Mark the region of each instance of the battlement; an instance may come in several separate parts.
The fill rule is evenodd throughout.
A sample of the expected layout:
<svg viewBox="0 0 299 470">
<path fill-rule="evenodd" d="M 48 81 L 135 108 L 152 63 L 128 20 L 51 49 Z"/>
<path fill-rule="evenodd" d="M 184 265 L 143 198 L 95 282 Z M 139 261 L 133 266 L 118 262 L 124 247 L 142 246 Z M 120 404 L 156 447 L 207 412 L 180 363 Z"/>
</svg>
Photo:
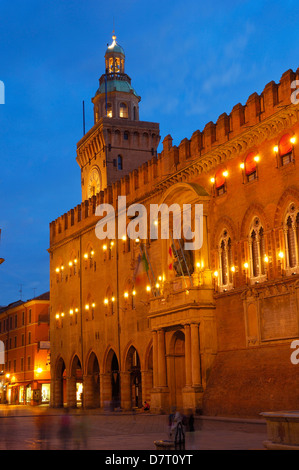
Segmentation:
<svg viewBox="0 0 299 470">
<path fill-rule="evenodd" d="M 197 130 L 192 134 L 191 139 L 185 138 L 180 142 L 178 146 L 174 145 L 170 134 L 165 137 L 162 144 L 163 148 L 161 152 L 127 175 L 106 188 L 98 194 L 80 204 L 50 223 L 50 246 L 60 241 L 87 226 L 86 219 L 90 219 L 90 226 L 96 222 L 95 211 L 97 206 L 104 203 L 115 204 L 119 195 L 126 195 L 128 203 L 140 200 L 151 193 L 164 179 L 181 170 L 189 164 L 202 158 L 219 147 L 239 137 L 253 127 L 258 125 L 288 106 L 292 106 L 291 96 L 294 89 L 292 82 L 299 79 L 299 68 L 297 71 L 287 70 L 281 77 L 279 84 L 272 81 L 267 84 L 260 95 L 256 92 L 249 96 L 245 105 L 239 103 L 234 106 L 230 114 L 224 113 L 219 116 L 216 123 L 208 122 L 202 131 Z M 82 144 L 85 137 L 79 142 Z"/>
</svg>

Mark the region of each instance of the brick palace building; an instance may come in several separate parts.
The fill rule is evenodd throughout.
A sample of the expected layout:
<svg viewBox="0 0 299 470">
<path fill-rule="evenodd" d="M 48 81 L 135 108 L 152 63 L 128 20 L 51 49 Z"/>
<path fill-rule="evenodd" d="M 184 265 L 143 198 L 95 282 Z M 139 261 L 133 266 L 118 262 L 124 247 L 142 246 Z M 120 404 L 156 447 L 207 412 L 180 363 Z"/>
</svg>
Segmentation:
<svg viewBox="0 0 299 470">
<path fill-rule="evenodd" d="M 211 122 L 175 146 L 170 135 L 164 137 L 162 152 L 157 154 L 160 137 L 159 124 L 139 120 L 139 97 L 132 87 L 130 78 L 125 72 L 125 53 L 114 37 L 105 54 L 105 70 L 94 98 L 94 125 L 77 144 L 77 162 L 81 169 L 82 202 L 50 224 L 51 406 L 120 407 L 125 410 L 141 406 L 145 400 L 150 401 L 152 412 L 166 412 L 174 406 L 185 410 L 192 409 L 208 415 L 256 416 L 262 411 L 299 408 L 298 367 L 291 362 L 291 341 L 298 338 L 299 264 L 299 184 L 297 169 L 299 154 L 299 106 L 291 101 L 292 82 L 299 79 L 299 71 L 286 70 L 278 83 L 268 82 L 261 94 L 253 93 L 244 105 L 236 104 L 230 114 L 223 113 L 215 123 Z M 127 206 L 138 203 L 149 209 L 150 204 L 203 204 L 203 246 L 195 251 L 182 250 L 184 240 L 172 238 L 173 221 L 170 217 L 170 239 L 133 239 L 122 237 L 99 240 L 94 229 L 100 219 L 95 210 L 102 203 L 112 204 L 116 210 L 119 196 L 127 196 Z M 126 224 L 135 222 L 130 213 L 126 218 Z"/>
<path fill-rule="evenodd" d="M 29 300 L 25 301 L 20 300 L 0 308 L 0 403 L 17 404 L 27 404 L 36 405 L 49 403 L 50 399 L 50 352 L 49 329 L 49 292 L 48 292 Z"/>
</svg>

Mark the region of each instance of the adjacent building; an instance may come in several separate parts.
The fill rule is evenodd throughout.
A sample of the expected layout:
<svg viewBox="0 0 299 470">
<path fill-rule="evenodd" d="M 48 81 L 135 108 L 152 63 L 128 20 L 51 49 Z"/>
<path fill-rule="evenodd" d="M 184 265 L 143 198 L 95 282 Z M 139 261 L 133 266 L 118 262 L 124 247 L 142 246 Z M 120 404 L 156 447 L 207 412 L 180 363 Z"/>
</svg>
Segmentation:
<svg viewBox="0 0 299 470">
<path fill-rule="evenodd" d="M 114 38 L 105 55 L 105 70 L 94 98 L 94 125 L 77 144 L 77 161 L 81 169 L 82 202 L 50 224 L 51 406 L 120 407 L 125 410 L 141 406 L 145 400 L 151 403 L 151 411 L 166 412 L 174 406 L 186 410 L 190 409 L 211 415 L 257 416 L 260 411 L 298 408 L 299 400 L 297 389 L 298 367 L 291 362 L 291 341 L 299 337 L 299 194 L 298 165 L 299 105 L 291 99 L 294 81 L 299 79 L 299 71 L 287 70 L 278 83 L 268 82 L 261 94 L 253 93 L 244 105 L 237 103 L 229 114 L 223 113 L 215 123 L 211 122 L 175 146 L 170 135 L 164 137 L 162 152 L 156 154 L 160 139 L 159 124 L 139 121 L 139 98 L 125 72 L 125 53 Z M 154 239 L 151 230 L 153 224 L 160 231 L 161 214 L 154 220 L 148 216 L 153 204 L 202 206 L 201 230 L 204 244 L 195 250 L 184 250 L 188 236 L 184 231 L 178 239 L 174 235 L 180 225 L 170 212 L 169 237 Z M 132 208 L 125 215 L 125 230 L 117 224 L 116 238 L 99 239 L 95 230 L 102 214 L 97 208 L 103 204 L 113 205 L 118 223 L 119 196 L 126 196 L 127 208 Z M 126 228 L 138 219 L 132 204 L 143 204 L 147 220 L 147 232 L 134 239 L 129 237 Z"/>
<path fill-rule="evenodd" d="M 27 301 L 18 301 L 0 309 L 0 342 L 1 348 L 0 353 L 0 402 L 10 404 L 27 404 L 36 405 L 50 403 L 50 352 L 49 329 L 49 292 Z"/>
</svg>

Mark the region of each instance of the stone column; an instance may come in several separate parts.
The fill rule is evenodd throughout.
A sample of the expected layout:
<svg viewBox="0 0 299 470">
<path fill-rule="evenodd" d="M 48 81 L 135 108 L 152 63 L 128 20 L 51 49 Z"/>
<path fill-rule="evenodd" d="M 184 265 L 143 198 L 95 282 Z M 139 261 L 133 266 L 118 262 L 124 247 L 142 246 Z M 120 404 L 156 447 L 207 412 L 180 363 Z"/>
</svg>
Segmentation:
<svg viewBox="0 0 299 470">
<path fill-rule="evenodd" d="M 200 356 L 199 333 L 199 324 L 197 323 L 192 323 L 191 326 L 191 345 L 192 367 L 192 384 L 194 387 L 199 386 L 201 386 L 201 373 Z"/>
<path fill-rule="evenodd" d="M 130 380 L 130 372 L 120 372 L 120 381 L 121 401 L 121 408 L 124 410 L 131 410 L 132 408 L 132 403 L 131 392 L 130 385 L 131 387 Z"/>
<path fill-rule="evenodd" d="M 91 375 L 85 375 L 83 378 L 83 393 L 84 407 L 87 408 L 93 408 L 94 406 L 94 400 L 93 381 L 93 376 Z"/>
<path fill-rule="evenodd" d="M 101 402 L 101 406 L 107 411 L 111 409 L 112 401 L 112 389 L 111 378 L 111 374 L 109 371 L 108 373 L 102 374 L 100 376 L 100 388 Z"/>
<path fill-rule="evenodd" d="M 190 325 L 186 324 L 184 328 L 185 338 L 185 367 L 186 381 L 185 386 L 189 388 L 192 384 L 192 376 L 191 363 L 192 365 L 191 356 L 191 338 Z"/>
<path fill-rule="evenodd" d="M 151 396 L 150 395 L 151 390 L 153 386 L 153 371 L 151 370 L 147 370 L 143 371 L 142 369 L 141 374 L 141 384 L 142 398 L 142 402 L 143 404 L 146 399 L 146 401 L 150 401 Z"/>
<path fill-rule="evenodd" d="M 55 379 L 53 383 L 53 397 L 51 397 L 52 401 L 52 406 L 55 407 L 63 407 L 63 379 L 61 378 L 57 378 L 59 379 Z"/>
<path fill-rule="evenodd" d="M 76 377 L 70 376 L 71 377 L 67 377 L 66 381 L 67 397 L 67 406 L 73 408 L 75 408 L 77 403 L 76 402 Z"/>
<path fill-rule="evenodd" d="M 163 329 L 159 329 L 161 330 L 158 330 L 158 386 L 161 387 L 166 387 L 167 385 L 166 368 L 166 361 L 165 340 L 165 333 Z"/>
<path fill-rule="evenodd" d="M 155 330 L 152 331 L 153 339 L 153 387 L 157 387 L 158 385 L 158 342 L 157 331 Z"/>
</svg>

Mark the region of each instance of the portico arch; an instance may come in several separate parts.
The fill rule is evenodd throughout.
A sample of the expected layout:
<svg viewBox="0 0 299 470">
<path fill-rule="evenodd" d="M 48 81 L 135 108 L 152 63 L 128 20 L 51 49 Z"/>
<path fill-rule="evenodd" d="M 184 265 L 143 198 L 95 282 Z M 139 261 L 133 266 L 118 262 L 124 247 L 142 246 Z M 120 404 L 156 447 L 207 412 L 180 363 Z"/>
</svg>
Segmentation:
<svg viewBox="0 0 299 470">
<path fill-rule="evenodd" d="M 130 381 L 129 385 L 130 389 L 130 400 L 133 407 L 140 408 L 142 405 L 142 391 L 141 368 L 139 355 L 137 351 L 134 346 L 131 346 L 128 351 L 125 363 L 125 369 L 130 375 Z"/>
<path fill-rule="evenodd" d="M 80 358 L 75 354 L 72 359 L 70 363 L 70 375 L 68 378 L 67 394 L 68 396 L 68 406 L 72 407 L 83 406 L 83 373 Z"/>
<path fill-rule="evenodd" d="M 96 354 L 92 351 L 89 355 L 87 361 L 86 370 L 86 374 L 84 377 L 84 391 L 85 399 L 84 406 L 87 408 L 96 408 L 100 407 L 100 369 L 98 360 Z"/>
<path fill-rule="evenodd" d="M 116 354 L 114 349 L 110 348 L 105 356 L 103 369 L 104 371 L 101 382 L 101 393 L 104 407 L 114 409 L 120 406 L 120 377 L 119 362 Z"/>
</svg>

